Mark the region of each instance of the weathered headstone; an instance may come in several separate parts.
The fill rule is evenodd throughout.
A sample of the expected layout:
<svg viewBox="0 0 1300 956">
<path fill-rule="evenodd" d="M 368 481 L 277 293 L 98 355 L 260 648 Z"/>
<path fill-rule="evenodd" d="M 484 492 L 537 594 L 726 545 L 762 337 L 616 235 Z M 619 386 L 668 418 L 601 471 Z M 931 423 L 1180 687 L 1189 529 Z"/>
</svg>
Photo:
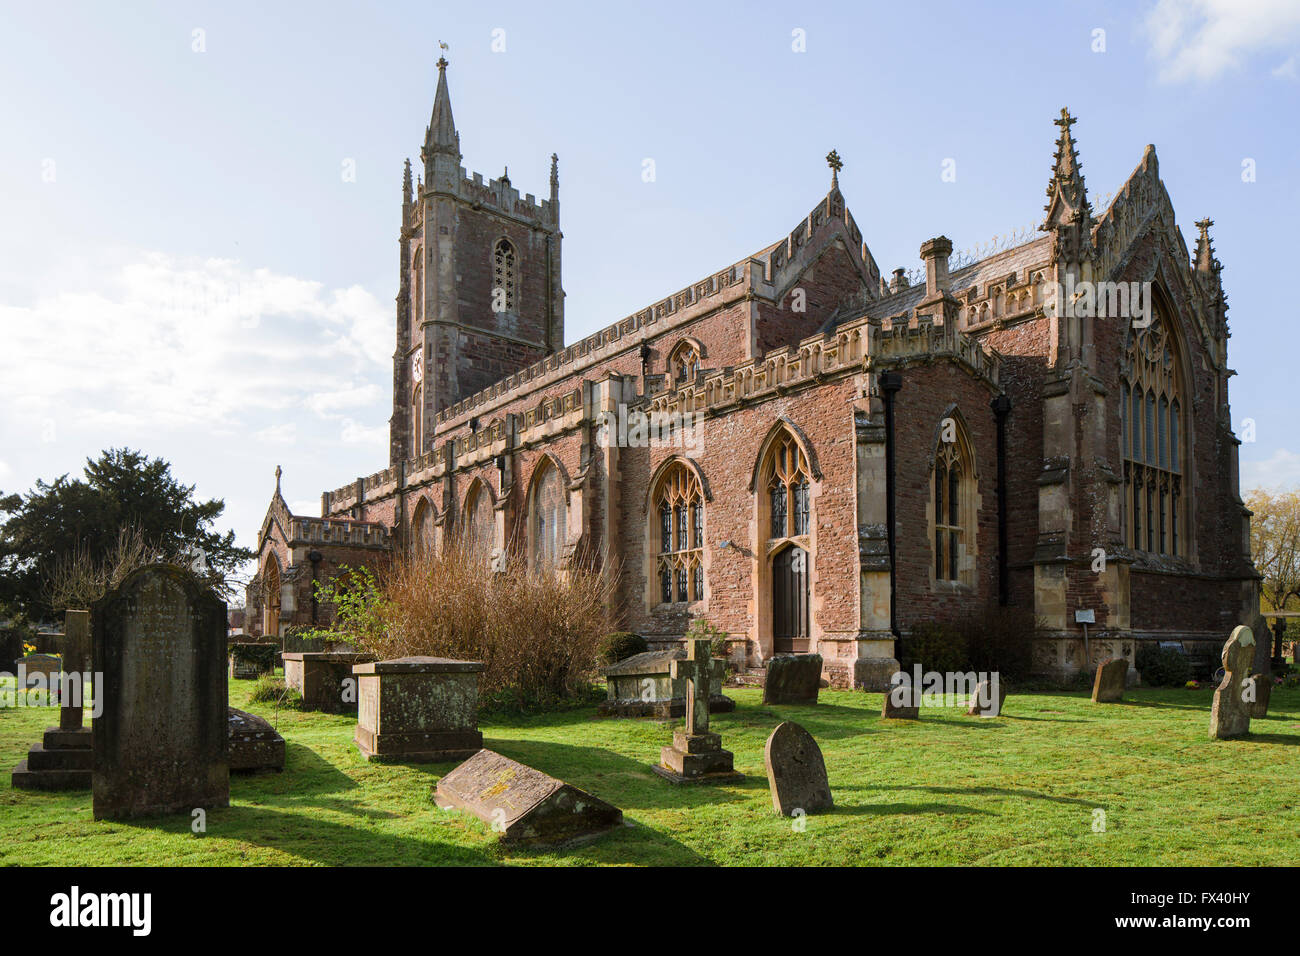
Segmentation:
<svg viewBox="0 0 1300 956">
<path fill-rule="evenodd" d="M 265 718 L 228 706 L 228 722 L 230 767 L 231 771 L 282 770 L 285 764 L 286 748 L 284 739 Z"/>
<path fill-rule="evenodd" d="M 810 813 L 833 806 L 824 759 L 821 751 L 814 738 L 799 724 L 787 721 L 778 725 L 766 742 L 764 756 L 769 786 L 774 810 L 783 816 L 793 816 L 798 811 Z"/>
<path fill-rule="evenodd" d="M 1115 702 L 1122 701 L 1129 667 L 1129 660 L 1122 658 L 1111 658 L 1101 662 L 1098 666 L 1094 680 L 1094 685 L 1091 698 L 1092 702 Z"/>
<path fill-rule="evenodd" d="M 1254 699 L 1250 706 L 1250 718 L 1263 718 L 1267 716 L 1273 684 L 1273 680 L 1270 675 L 1262 673 L 1251 674 L 1250 680 L 1253 686 Z"/>
<path fill-rule="evenodd" d="M 622 811 L 578 788 L 490 750 L 483 749 L 440 779 L 434 791 L 435 802 L 444 809 L 458 808 L 467 810 L 492 827 L 502 842 L 523 843 L 550 843 L 565 842 L 601 833 L 622 824 Z"/>
<path fill-rule="evenodd" d="M 1221 656 L 1222 665 L 1225 672 L 1222 680 L 1214 694 L 1210 722 L 1209 733 L 1210 739 L 1228 739 L 1248 733 L 1252 704 L 1246 700 L 1245 686 L 1253 664 L 1256 648 L 1253 632 L 1247 626 L 1237 626 L 1224 646 Z"/>
<path fill-rule="evenodd" d="M 967 712 L 967 716 L 996 717 L 1000 715 L 1007 696 L 1007 688 L 1005 682 L 1000 679 L 980 681 L 974 689 Z M 996 700 L 993 688 L 996 683 Z"/>
<path fill-rule="evenodd" d="M 55 684 L 59 692 L 59 726 L 46 729 L 41 742 L 33 745 L 25 758 L 14 769 L 11 780 L 14 789 L 53 791 L 90 789 L 92 782 L 93 755 L 91 729 L 83 726 L 84 688 L 86 673 L 86 654 L 89 644 L 89 613 L 83 610 L 71 610 L 66 612 L 62 679 Z"/>
<path fill-rule="evenodd" d="M 95 819 L 132 817 L 225 807 L 229 805 L 229 746 L 227 722 L 226 605 L 188 571 L 174 565 L 154 564 L 137 570 L 92 607 L 94 670 L 102 676 L 103 712 L 94 721 L 93 815 Z"/>
<path fill-rule="evenodd" d="M 356 713 L 358 708 L 357 680 L 352 673 L 353 665 L 375 661 L 375 656 L 357 652 L 283 652 L 285 684 L 298 691 L 302 698 L 302 710 L 337 714 Z"/>
<path fill-rule="evenodd" d="M 882 719 L 919 719 L 922 692 L 922 688 L 908 680 L 900 680 L 908 675 L 897 671 L 885 693 L 882 709 Z"/>
<path fill-rule="evenodd" d="M 823 660 L 821 654 L 782 654 L 773 656 L 766 661 L 764 669 L 765 675 L 763 704 L 794 705 L 816 704 L 820 688 Z"/>
<path fill-rule="evenodd" d="M 713 660 L 708 639 L 693 639 L 688 642 L 687 658 L 671 661 L 671 678 L 688 680 L 685 719 L 685 727 L 674 730 L 673 745 L 661 749 L 661 763 L 652 767 L 656 773 L 673 783 L 727 782 L 743 779 L 734 769 L 734 755 L 720 746 L 720 734 L 709 732 L 709 713 L 708 702 L 713 682 L 722 680 L 723 662 Z"/>
<path fill-rule="evenodd" d="M 16 663 L 22 668 L 24 686 L 28 688 L 43 686 L 47 689 L 51 689 L 57 686 L 58 676 L 62 669 L 61 659 L 57 655 L 44 653 L 32 653 L 20 659 Z"/>
<path fill-rule="evenodd" d="M 484 663 L 431 657 L 410 657 L 352 665 L 358 681 L 358 720 L 354 741 L 366 760 L 414 762 L 438 762 L 468 758 L 482 748 L 483 738 L 477 728 L 478 674 L 484 670 Z"/>
<path fill-rule="evenodd" d="M 641 652 L 600 670 L 607 682 L 607 699 L 598 706 L 598 714 L 602 716 L 633 717 L 683 717 L 686 709 L 687 680 L 671 678 L 671 661 L 686 658 L 686 651 L 683 647 L 669 650 Z M 736 703 L 716 690 L 712 690 L 709 699 L 709 713 L 722 713 L 734 711 Z"/>
</svg>

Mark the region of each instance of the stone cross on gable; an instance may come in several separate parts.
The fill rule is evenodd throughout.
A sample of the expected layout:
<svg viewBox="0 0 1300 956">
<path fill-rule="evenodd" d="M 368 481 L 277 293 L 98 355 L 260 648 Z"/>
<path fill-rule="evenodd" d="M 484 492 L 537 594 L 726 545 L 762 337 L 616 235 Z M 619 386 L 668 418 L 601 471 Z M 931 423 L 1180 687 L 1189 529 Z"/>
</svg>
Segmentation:
<svg viewBox="0 0 1300 956">
<path fill-rule="evenodd" d="M 692 639 L 687 642 L 687 659 L 675 659 L 670 662 L 670 675 L 673 680 L 684 679 L 688 681 L 686 689 L 686 734 L 693 735 L 707 733 L 709 722 L 709 703 L 712 690 L 712 683 L 715 679 L 721 682 L 723 671 L 722 662 L 713 660 L 711 654 L 711 642 L 706 639 Z"/>
</svg>

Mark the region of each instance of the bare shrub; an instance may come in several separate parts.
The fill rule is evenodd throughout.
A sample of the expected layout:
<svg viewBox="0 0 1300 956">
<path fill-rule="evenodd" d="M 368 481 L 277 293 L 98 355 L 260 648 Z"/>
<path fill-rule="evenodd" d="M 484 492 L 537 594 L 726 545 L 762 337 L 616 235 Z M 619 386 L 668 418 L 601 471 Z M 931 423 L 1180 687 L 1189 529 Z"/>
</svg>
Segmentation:
<svg viewBox="0 0 1300 956">
<path fill-rule="evenodd" d="M 441 553 L 433 550 L 404 556 L 382 571 L 352 570 L 317 588 L 321 601 L 336 605 L 336 622 L 329 630 L 317 630 L 311 635 L 345 641 L 383 659 L 411 656 L 432 656 L 483 661 L 485 668 L 479 682 L 483 698 L 516 707 L 547 706 L 586 694 L 596 673 L 602 643 L 611 630 L 617 569 L 596 569 L 592 562 L 578 559 L 565 571 L 550 567 L 526 567 L 521 557 L 509 557 L 494 570 L 486 549 L 458 536 Z"/>
</svg>

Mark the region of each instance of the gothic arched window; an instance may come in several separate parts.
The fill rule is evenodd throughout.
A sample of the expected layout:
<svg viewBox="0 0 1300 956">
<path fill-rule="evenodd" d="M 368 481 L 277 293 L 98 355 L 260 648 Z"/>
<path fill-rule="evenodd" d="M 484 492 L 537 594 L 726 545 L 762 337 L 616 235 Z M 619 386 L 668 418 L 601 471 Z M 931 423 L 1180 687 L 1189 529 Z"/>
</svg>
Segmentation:
<svg viewBox="0 0 1300 956">
<path fill-rule="evenodd" d="M 558 468 L 549 458 L 543 458 L 535 475 L 529 515 L 530 527 L 531 557 L 537 567 L 554 566 L 561 557 L 567 534 L 567 496 L 563 478 Z"/>
<path fill-rule="evenodd" d="M 654 564 L 654 587 L 661 603 L 698 601 L 704 599 L 704 578 L 702 566 L 704 535 L 704 497 L 699 477 L 685 462 L 677 461 L 666 469 L 656 485 L 651 500 L 651 535 L 658 554 Z"/>
<path fill-rule="evenodd" d="M 494 543 L 494 511 L 491 496 L 481 481 L 475 480 L 466 496 L 464 512 L 464 535 L 466 544 L 473 550 L 490 549 Z"/>
<path fill-rule="evenodd" d="M 1121 436 L 1124 477 L 1123 522 L 1126 544 L 1135 550 L 1173 556 L 1187 554 L 1183 480 L 1186 456 L 1182 417 L 1185 407 L 1182 372 L 1166 314 L 1152 305 L 1149 326 L 1137 329 L 1130 323 L 1126 331 L 1125 348 L 1121 363 Z"/>
<path fill-rule="evenodd" d="M 495 244 L 493 258 L 493 283 L 492 298 L 494 311 L 515 312 L 517 302 L 517 255 L 514 246 L 509 240 L 502 238 Z"/>
<path fill-rule="evenodd" d="M 764 471 L 765 483 L 768 495 L 770 523 L 770 538 L 774 540 L 807 535 L 810 529 L 810 487 L 808 462 L 794 436 L 787 431 L 777 438 L 770 448 Z"/>
<path fill-rule="evenodd" d="M 694 380 L 700 367 L 700 353 L 698 348 L 690 342 L 682 342 L 677 345 L 670 354 L 669 361 L 669 371 L 674 385 L 680 386 Z"/>
<path fill-rule="evenodd" d="M 965 559 L 974 552 L 976 506 L 973 455 L 964 430 L 956 419 L 946 419 L 935 457 L 931 494 L 933 508 L 932 517 L 935 580 L 972 583 L 971 562 Z"/>
<path fill-rule="evenodd" d="M 434 539 L 434 510 L 426 498 L 420 497 L 415 509 L 412 522 L 412 548 L 415 554 L 420 555 L 431 553 L 433 549 Z"/>
</svg>

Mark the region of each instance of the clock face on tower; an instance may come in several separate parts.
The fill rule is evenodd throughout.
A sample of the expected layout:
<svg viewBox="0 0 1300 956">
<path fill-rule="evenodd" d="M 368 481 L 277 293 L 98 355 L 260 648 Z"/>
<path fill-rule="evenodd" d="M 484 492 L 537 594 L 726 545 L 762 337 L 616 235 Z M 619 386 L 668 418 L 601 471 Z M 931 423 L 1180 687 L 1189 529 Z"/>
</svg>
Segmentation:
<svg viewBox="0 0 1300 956">
<path fill-rule="evenodd" d="M 421 348 L 413 354 L 411 361 L 411 371 L 413 384 L 422 383 L 424 370 L 423 348 Z"/>
</svg>

